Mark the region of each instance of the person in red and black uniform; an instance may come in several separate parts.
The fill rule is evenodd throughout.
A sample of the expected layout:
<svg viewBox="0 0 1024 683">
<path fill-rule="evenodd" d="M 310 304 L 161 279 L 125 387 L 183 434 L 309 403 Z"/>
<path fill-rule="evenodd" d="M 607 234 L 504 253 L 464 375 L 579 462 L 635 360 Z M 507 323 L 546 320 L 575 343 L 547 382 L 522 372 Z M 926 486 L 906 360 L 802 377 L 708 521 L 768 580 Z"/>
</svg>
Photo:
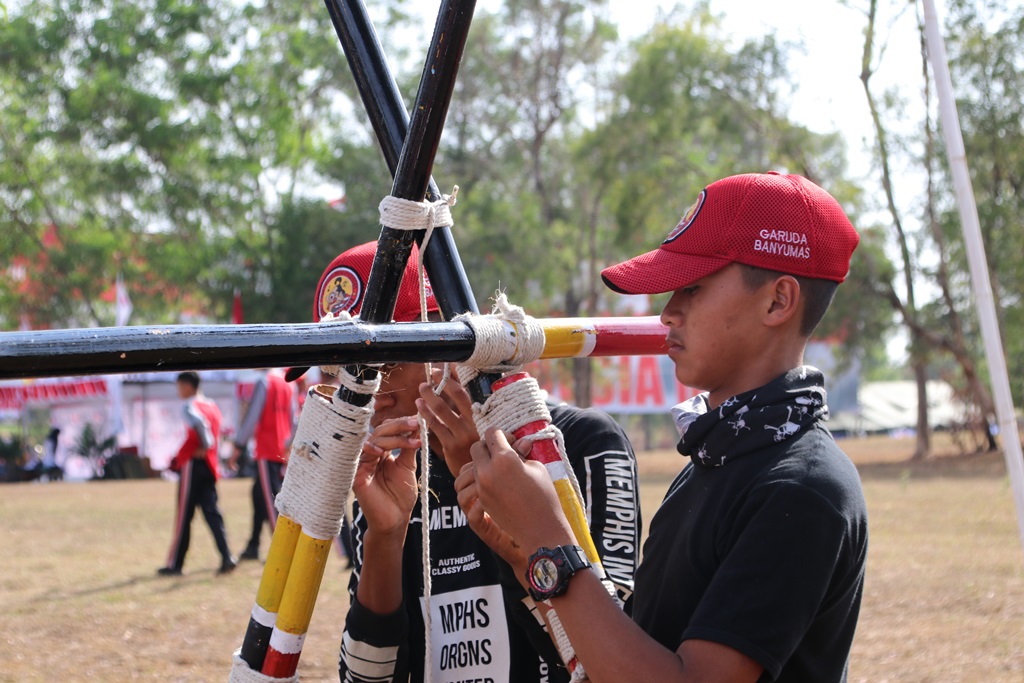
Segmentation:
<svg viewBox="0 0 1024 683">
<path fill-rule="evenodd" d="M 179 486 L 173 538 L 166 564 L 157 570 L 160 575 L 180 575 L 190 540 L 190 526 L 196 506 L 201 507 L 204 518 L 212 533 L 223 561 L 217 573 L 224 574 L 233 570 L 237 564 L 229 552 L 223 516 L 218 506 L 216 482 L 219 477 L 218 449 L 221 413 L 217 405 L 199 391 L 200 377 L 194 372 L 183 372 L 177 376 L 177 387 L 180 398 L 185 399 L 184 410 L 186 438 L 170 465 L 171 469 L 179 473 Z"/>
<path fill-rule="evenodd" d="M 252 531 L 248 544 L 239 559 L 252 560 L 259 559 L 260 538 L 264 522 L 269 523 L 271 534 L 275 528 L 277 516 L 274 500 L 282 485 L 294 423 L 294 395 L 292 386 L 286 382 L 282 370 L 270 369 L 256 383 L 252 397 L 235 438 L 234 450 L 228 464 L 232 469 L 236 468 L 238 459 L 250 439 L 254 438 L 256 471 L 252 492 L 253 516 Z"/>
</svg>

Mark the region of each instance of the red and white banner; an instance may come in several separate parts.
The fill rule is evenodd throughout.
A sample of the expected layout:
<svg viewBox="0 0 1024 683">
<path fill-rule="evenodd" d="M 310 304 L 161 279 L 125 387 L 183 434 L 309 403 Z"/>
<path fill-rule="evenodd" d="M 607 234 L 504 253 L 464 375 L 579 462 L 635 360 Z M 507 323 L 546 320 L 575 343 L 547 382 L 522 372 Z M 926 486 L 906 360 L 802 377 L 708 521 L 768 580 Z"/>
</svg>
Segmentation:
<svg viewBox="0 0 1024 683">
<path fill-rule="evenodd" d="M 68 403 L 96 397 L 105 397 L 108 393 L 106 382 L 99 378 L 56 378 L 48 379 L 6 382 L 0 383 L 0 410 L 19 410 L 28 403 Z"/>
</svg>

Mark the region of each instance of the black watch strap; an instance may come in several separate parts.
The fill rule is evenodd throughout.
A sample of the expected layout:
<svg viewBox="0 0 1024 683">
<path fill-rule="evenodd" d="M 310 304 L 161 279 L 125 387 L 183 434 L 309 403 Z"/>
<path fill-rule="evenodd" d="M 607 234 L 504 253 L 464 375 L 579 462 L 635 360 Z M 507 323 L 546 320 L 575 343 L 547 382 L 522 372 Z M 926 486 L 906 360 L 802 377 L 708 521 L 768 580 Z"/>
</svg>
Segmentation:
<svg viewBox="0 0 1024 683">
<path fill-rule="evenodd" d="M 583 569 L 589 568 L 591 564 L 582 548 L 576 545 L 566 545 L 553 548 L 542 547 L 529 558 L 526 576 L 529 592 L 534 601 L 544 601 L 565 593 L 568 588 L 568 583 L 574 574 Z"/>
</svg>

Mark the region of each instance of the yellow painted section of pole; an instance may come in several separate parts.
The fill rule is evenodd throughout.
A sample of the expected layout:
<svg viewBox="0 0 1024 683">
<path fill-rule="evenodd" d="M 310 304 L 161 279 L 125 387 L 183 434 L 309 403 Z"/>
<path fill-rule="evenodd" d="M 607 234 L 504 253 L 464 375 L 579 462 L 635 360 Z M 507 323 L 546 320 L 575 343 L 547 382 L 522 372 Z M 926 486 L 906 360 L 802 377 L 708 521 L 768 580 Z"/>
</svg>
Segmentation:
<svg viewBox="0 0 1024 683">
<path fill-rule="evenodd" d="M 570 480 L 561 478 L 553 481 L 563 510 L 569 522 L 578 544 L 584 551 L 589 561 L 596 567 L 603 567 L 587 523 L 585 512 Z M 603 575 L 603 568 L 599 573 Z"/>
<path fill-rule="evenodd" d="M 278 613 L 276 627 L 281 630 L 294 635 L 304 635 L 308 628 L 326 564 L 334 539 L 323 540 L 312 538 L 304 533 L 300 533 Z"/>
<path fill-rule="evenodd" d="M 558 358 L 572 358 L 581 355 L 586 345 L 588 335 L 594 335 L 593 329 L 588 329 L 574 324 L 557 324 L 557 320 L 551 324 L 547 321 L 542 321 L 545 338 L 544 348 L 541 357 L 545 359 Z"/>
<path fill-rule="evenodd" d="M 279 514 L 264 567 L 256 598 L 256 604 L 268 612 L 277 613 L 279 609 L 293 560 L 297 543 L 301 534 L 301 525 L 285 516 Z"/>
</svg>

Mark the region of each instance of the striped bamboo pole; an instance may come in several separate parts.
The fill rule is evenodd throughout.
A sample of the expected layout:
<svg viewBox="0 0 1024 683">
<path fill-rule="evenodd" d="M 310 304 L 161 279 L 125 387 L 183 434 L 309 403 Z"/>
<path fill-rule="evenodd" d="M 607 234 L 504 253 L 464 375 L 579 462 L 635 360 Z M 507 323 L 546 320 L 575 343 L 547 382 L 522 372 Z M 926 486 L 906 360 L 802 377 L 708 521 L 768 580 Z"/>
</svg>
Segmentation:
<svg viewBox="0 0 1024 683">
<path fill-rule="evenodd" d="M 280 606 L 262 665 L 262 673 L 277 678 L 286 678 L 295 674 L 304 641 L 310 622 L 329 553 L 333 543 L 333 538 L 322 539 L 312 537 L 303 531 L 299 533 L 295 550 L 280 601 Z"/>
<path fill-rule="evenodd" d="M 563 511 L 569 522 L 578 544 L 585 552 L 594 572 L 603 581 L 607 576 L 590 532 L 582 502 L 577 495 L 572 477 L 566 467 L 556 443 L 553 439 L 541 439 L 535 442 L 527 459 L 539 462 L 544 465 L 552 479 Z M 532 380 L 528 372 L 518 372 L 503 377 L 492 384 L 495 397 L 502 391 L 517 382 Z M 537 420 L 512 430 L 514 437 L 521 438 L 537 433 L 546 428 L 550 423 L 545 420 Z"/>
<path fill-rule="evenodd" d="M 391 195 L 401 199 L 421 201 L 428 189 L 431 169 L 446 115 L 476 0 L 443 0 L 421 79 L 409 132 L 404 141 L 395 171 Z M 264 675 L 279 679 L 291 679 L 295 674 L 332 541 L 310 533 L 303 527 L 296 545 L 276 620 L 260 671 Z M 406 262 L 417 234 L 382 226 L 361 310 L 361 318 L 371 323 L 386 323 L 391 320 Z M 368 406 L 377 377 L 376 368 L 360 363 L 348 365 L 347 373 L 355 379 L 354 385 L 343 383 L 335 399 L 355 410 Z"/>
<path fill-rule="evenodd" d="M 252 670 L 257 671 L 262 669 L 277 621 L 278 616 L 296 549 L 301 533 L 301 525 L 283 515 L 279 515 L 270 546 L 242 647 L 239 654 Z"/>
</svg>

